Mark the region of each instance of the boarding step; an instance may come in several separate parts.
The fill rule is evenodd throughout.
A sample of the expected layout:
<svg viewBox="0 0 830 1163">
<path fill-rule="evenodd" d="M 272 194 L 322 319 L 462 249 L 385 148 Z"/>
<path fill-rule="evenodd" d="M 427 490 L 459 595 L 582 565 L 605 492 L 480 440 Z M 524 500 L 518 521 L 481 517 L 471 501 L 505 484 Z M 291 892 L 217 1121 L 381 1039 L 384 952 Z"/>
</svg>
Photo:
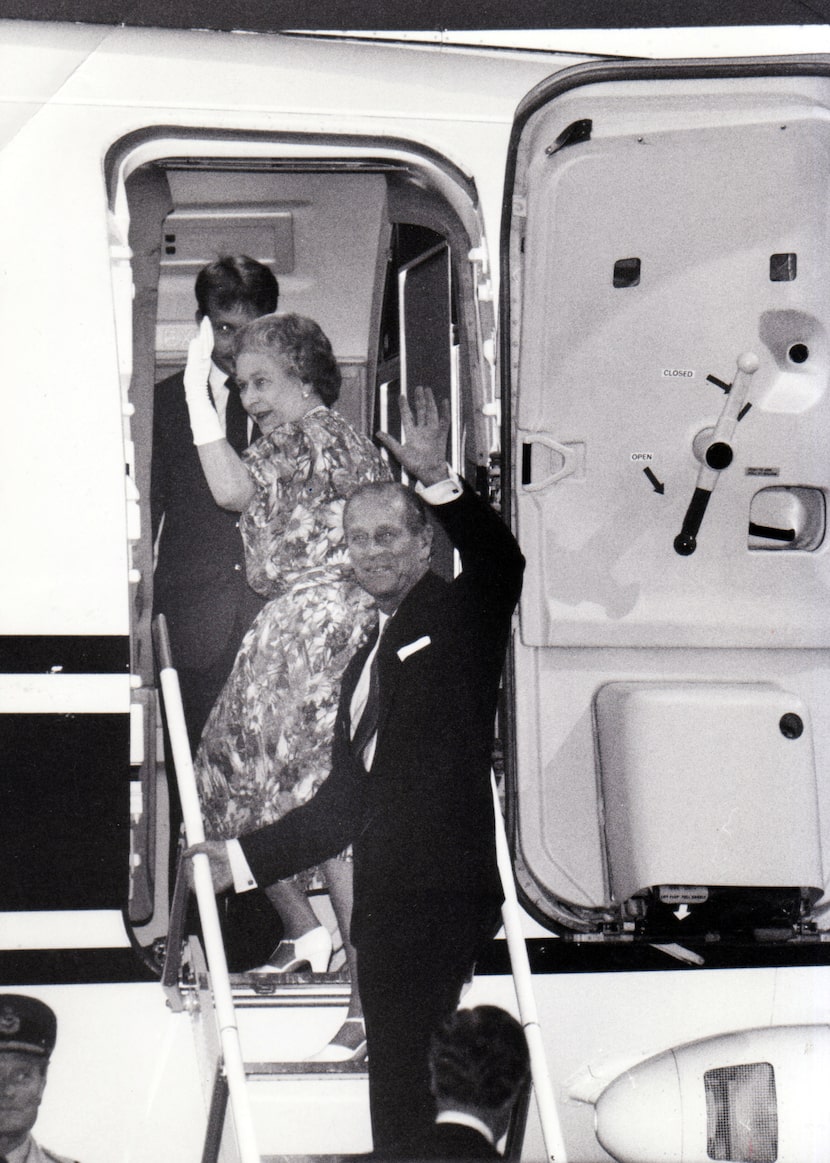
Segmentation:
<svg viewBox="0 0 830 1163">
<path fill-rule="evenodd" d="M 316 993 L 322 995 L 329 989 L 335 994 L 348 996 L 350 989 L 350 981 L 348 972 L 345 968 L 333 972 L 323 973 L 304 972 L 292 973 L 248 973 L 230 974 L 229 978 L 234 997 L 250 994 L 265 997 L 271 996 L 279 998 L 283 1003 L 289 1003 L 292 997 L 299 999 L 309 997 Z M 202 975 L 200 986 L 205 987 L 205 975 Z"/>
<path fill-rule="evenodd" d="M 354 1160 L 370 1155 L 372 1144 L 368 1105 L 368 1077 L 366 1068 L 354 1064 L 246 1063 L 245 1070 L 252 1129 L 260 1156 L 265 1159 L 344 1158 Z M 217 1133 L 222 1147 L 214 1159 L 235 1160 L 233 1121 L 228 1115 L 226 1082 L 220 1077 L 216 1081 L 211 1103 L 208 1140 L 215 1141 Z"/>
<path fill-rule="evenodd" d="M 280 1077 L 290 1077 L 295 1078 L 340 1075 L 368 1078 L 368 1068 L 366 1062 L 345 1061 L 341 1062 L 290 1061 L 286 1062 L 268 1061 L 269 1062 L 245 1063 L 245 1072 L 247 1077 L 253 1080 Z"/>
<path fill-rule="evenodd" d="M 347 1016 L 351 987 L 348 980 L 337 980 L 328 975 L 293 975 L 295 980 L 286 980 L 286 975 L 275 976 L 268 981 L 246 975 L 233 976 L 232 983 L 233 1001 L 244 1060 L 248 1062 L 305 1063 L 328 1044 Z M 209 980 L 205 975 L 198 982 L 199 1008 L 205 1013 L 212 1007 Z"/>
<path fill-rule="evenodd" d="M 345 1019 L 352 987 L 345 973 L 308 974 L 233 974 L 230 981 L 247 1083 L 251 1117 L 258 1146 L 263 1159 L 350 1159 L 369 1154 L 372 1146 L 368 1099 L 368 1070 L 366 1062 L 319 1062 L 311 1059 L 329 1043 Z M 193 981 L 199 998 L 196 1010 L 205 1016 L 212 1004 L 209 974 L 200 970 Z M 200 1023 L 208 1037 L 211 1023 Z M 216 1045 L 209 1056 L 215 1061 Z"/>
<path fill-rule="evenodd" d="M 372 1144 L 368 1102 L 368 1072 L 366 1063 L 279 1062 L 247 1062 L 245 1067 L 251 1115 L 260 1152 L 265 1156 L 300 1156 L 364 1155 L 371 1151 Z"/>
<path fill-rule="evenodd" d="M 279 1007 L 334 1006 L 347 1005 L 351 991 L 350 979 L 346 969 L 334 972 L 318 973 L 307 972 L 284 974 L 270 974 L 248 973 L 230 974 L 229 979 L 234 1005 L 248 1006 Z M 210 994 L 211 982 L 209 973 L 204 968 L 200 971 L 181 980 L 178 987 L 183 995 L 204 997 Z"/>
<path fill-rule="evenodd" d="M 339 1155 L 270 1155 L 261 1157 L 261 1163 L 358 1163 L 363 1160 L 369 1160 L 369 1155 Z"/>
<path fill-rule="evenodd" d="M 263 1155 L 287 1156 L 300 1155 L 319 1156 L 368 1154 L 372 1146 L 368 1104 L 368 1071 L 365 1063 L 281 1062 L 246 1062 L 245 1071 L 249 1084 L 250 1105 L 258 1143 Z"/>
<path fill-rule="evenodd" d="M 358 1163 L 363 1160 L 369 1160 L 370 1155 L 339 1155 L 270 1155 L 261 1157 L 261 1163 Z"/>
</svg>

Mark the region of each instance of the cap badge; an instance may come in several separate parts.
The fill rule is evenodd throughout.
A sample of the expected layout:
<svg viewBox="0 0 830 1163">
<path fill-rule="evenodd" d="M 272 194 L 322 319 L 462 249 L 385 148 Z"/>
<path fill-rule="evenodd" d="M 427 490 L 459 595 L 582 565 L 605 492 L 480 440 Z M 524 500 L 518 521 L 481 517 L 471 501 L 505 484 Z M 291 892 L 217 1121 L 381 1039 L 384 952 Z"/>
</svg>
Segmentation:
<svg viewBox="0 0 830 1163">
<path fill-rule="evenodd" d="M 10 1006 L 5 1006 L 0 1013 L 0 1034 L 8 1036 L 13 1036 L 19 1032 L 21 1025 L 21 1021 L 19 1015 Z"/>
</svg>

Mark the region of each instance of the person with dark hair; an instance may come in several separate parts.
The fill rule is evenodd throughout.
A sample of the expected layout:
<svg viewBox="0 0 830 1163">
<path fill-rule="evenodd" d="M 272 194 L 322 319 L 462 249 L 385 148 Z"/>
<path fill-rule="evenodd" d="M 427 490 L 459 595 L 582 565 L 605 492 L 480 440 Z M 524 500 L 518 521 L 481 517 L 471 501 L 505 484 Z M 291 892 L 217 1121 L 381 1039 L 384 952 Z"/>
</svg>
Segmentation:
<svg viewBox="0 0 830 1163">
<path fill-rule="evenodd" d="M 57 1032 L 57 1019 L 51 1008 L 38 999 L 25 995 L 0 993 L 0 1157 L 10 1163 L 70 1163 L 70 1161 L 40 1146 L 31 1135 L 45 1088 L 50 1057 L 54 1049 Z"/>
<path fill-rule="evenodd" d="M 205 316 L 211 319 L 214 333 L 214 363 L 227 364 L 227 356 L 232 354 L 234 337 L 239 324 L 232 320 L 224 321 L 218 317 L 224 313 L 235 313 L 242 304 L 255 310 L 254 318 L 276 311 L 278 296 L 278 282 L 268 266 L 245 255 L 237 256 L 223 256 L 200 270 L 195 281 L 194 290 L 198 308 L 197 323 Z"/>
<path fill-rule="evenodd" d="M 194 761 L 207 836 L 237 837 L 276 820 L 310 799 L 327 777 L 340 680 L 344 667 L 375 621 L 374 602 L 355 580 L 344 546 L 343 511 L 347 497 L 363 483 L 390 476 L 379 450 L 332 408 L 340 390 L 340 372 L 329 340 L 315 321 L 295 314 L 270 314 L 239 329 L 234 342 L 235 366 L 242 404 L 263 435 L 240 457 L 224 437 L 204 388 L 203 366 L 211 356 L 210 322 L 203 320 L 201 336 L 192 342 L 185 382 L 193 436 L 215 502 L 240 514 L 248 582 L 267 602 L 244 637 L 230 674 L 206 722 Z M 302 874 L 265 888 L 284 925 L 283 939 L 258 972 L 326 971 L 332 952 L 331 936 L 312 909 L 305 891 L 320 880 L 328 887 L 352 973 L 352 995 L 346 1023 L 327 1053 L 329 1058 L 356 1058 L 366 1051 L 353 949 L 348 939 L 352 904 L 351 852 L 328 852 L 324 867 L 294 871 Z"/>
<path fill-rule="evenodd" d="M 497 694 L 514 608 L 520 593 L 525 560 L 513 536 L 492 508 L 446 466 L 449 409 L 438 409 L 430 392 L 417 388 L 413 411 L 401 400 L 405 444 L 384 433 L 379 438 L 410 475 L 461 557 L 462 572 L 450 583 L 429 569 L 432 535 L 409 491 L 396 484 L 362 486 L 349 497 L 343 519 L 347 546 L 356 580 L 378 603 L 378 626 L 344 671 L 331 754 L 331 772 L 310 800 L 274 823 L 229 842 L 208 841 L 189 850 L 209 855 L 216 890 L 268 885 L 332 855 L 351 842 L 354 849 L 354 901 L 351 936 L 355 947 L 368 1044 L 369 1088 L 374 1154 L 381 1159 L 423 1157 L 435 1117 L 428 1062 L 431 1035 L 455 1012 L 462 989 L 482 949 L 498 929 L 502 893 L 496 858 L 494 812 L 490 778 Z"/>
<path fill-rule="evenodd" d="M 152 539 L 158 539 L 154 583 L 154 613 L 165 613 L 192 750 L 196 749 L 204 723 L 231 669 L 244 634 L 264 601 L 247 583 L 243 567 L 244 551 L 236 514 L 217 506 L 207 485 L 191 436 L 182 371 L 160 382 L 155 390 L 151 476 Z M 239 452 L 247 446 L 253 431 L 242 408 L 233 375 L 233 345 L 237 329 L 253 319 L 277 310 L 278 282 L 268 267 L 246 256 L 225 256 L 203 268 L 196 278 L 197 323 L 209 319 L 215 341 L 204 369 L 204 385 L 221 431 Z"/>
<path fill-rule="evenodd" d="M 496 1145 L 507 1131 L 514 1106 L 529 1077 L 529 1054 L 521 1024 L 506 1011 L 496 1006 L 483 1005 L 470 1009 L 459 1010 L 433 1035 L 429 1058 L 431 1085 L 437 1108 L 437 1118 L 426 1151 L 426 1158 L 477 1160 L 500 1158 Z"/>
</svg>

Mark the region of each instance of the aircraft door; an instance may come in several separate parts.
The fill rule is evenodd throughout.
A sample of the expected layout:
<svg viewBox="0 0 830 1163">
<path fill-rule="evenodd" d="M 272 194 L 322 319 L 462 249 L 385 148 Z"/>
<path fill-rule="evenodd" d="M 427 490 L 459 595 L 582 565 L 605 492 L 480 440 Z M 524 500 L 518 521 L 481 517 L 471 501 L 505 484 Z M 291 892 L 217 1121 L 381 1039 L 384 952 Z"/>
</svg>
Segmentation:
<svg viewBox="0 0 830 1163">
<path fill-rule="evenodd" d="M 827 426 L 830 127 L 830 88 L 825 78 L 696 74 L 688 69 L 602 69 L 602 82 L 566 87 L 550 100 L 532 95 L 518 121 L 507 194 L 513 200 L 507 248 L 509 300 L 502 334 L 510 375 L 513 509 L 528 563 L 516 653 L 515 773 L 518 872 L 529 901 L 545 916 L 576 928 L 604 927 L 670 932 L 696 914 L 682 932 L 797 925 L 824 888 L 819 805 L 828 793 L 817 781 L 828 745 L 825 691 L 814 664 L 830 644 L 826 511 L 830 458 L 820 434 Z M 763 884 L 769 902 L 750 920 L 734 898 Z M 774 761 L 764 738 L 788 744 Z M 667 858 L 658 871 L 650 859 L 665 845 Z"/>
</svg>

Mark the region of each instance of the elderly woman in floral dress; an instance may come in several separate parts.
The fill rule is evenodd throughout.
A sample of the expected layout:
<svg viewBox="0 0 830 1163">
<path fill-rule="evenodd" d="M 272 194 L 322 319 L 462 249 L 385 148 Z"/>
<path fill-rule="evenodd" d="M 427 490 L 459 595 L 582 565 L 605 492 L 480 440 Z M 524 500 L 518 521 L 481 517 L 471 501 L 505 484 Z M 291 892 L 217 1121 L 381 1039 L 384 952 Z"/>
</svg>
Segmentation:
<svg viewBox="0 0 830 1163">
<path fill-rule="evenodd" d="M 263 434 L 239 457 L 224 438 L 206 390 L 202 364 L 213 348 L 208 321 L 191 345 L 185 382 L 194 439 L 206 477 L 217 504 L 240 511 L 248 582 L 269 600 L 247 632 L 231 673 L 207 721 L 194 761 L 208 837 L 233 838 L 273 821 L 310 798 L 326 778 L 342 671 L 374 621 L 373 602 L 352 577 L 343 541 L 342 510 L 346 499 L 360 483 L 390 477 L 378 450 L 331 407 L 339 395 L 340 375 L 329 341 L 314 321 L 292 313 L 265 316 L 243 327 L 236 336 L 236 378 L 244 408 Z M 266 887 L 266 893 L 283 920 L 284 937 L 262 971 L 287 972 L 309 965 L 315 972 L 327 969 L 332 950 L 330 935 L 310 907 L 305 890 L 320 870 L 311 869 L 303 879 Z M 328 1057 L 358 1057 L 365 1048 L 353 953 L 348 941 L 351 906 L 351 865 L 348 853 L 322 867 L 349 959 L 353 985 L 347 1021 L 332 1043 Z"/>
</svg>

